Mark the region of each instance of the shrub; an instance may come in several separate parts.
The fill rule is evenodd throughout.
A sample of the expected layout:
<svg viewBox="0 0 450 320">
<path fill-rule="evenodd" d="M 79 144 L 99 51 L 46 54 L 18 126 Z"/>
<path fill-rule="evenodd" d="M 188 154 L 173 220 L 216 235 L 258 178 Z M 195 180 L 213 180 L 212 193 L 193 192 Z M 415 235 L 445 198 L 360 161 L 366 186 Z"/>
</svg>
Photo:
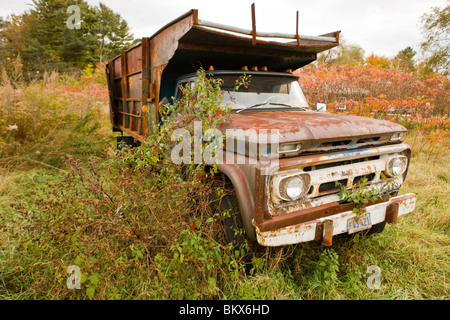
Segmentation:
<svg viewBox="0 0 450 320">
<path fill-rule="evenodd" d="M 421 150 L 424 148 L 434 160 L 447 153 L 450 147 L 450 121 L 448 117 L 450 113 L 450 81 L 448 76 L 433 74 L 423 78 L 419 74 L 411 72 L 407 73 L 386 67 L 381 61 L 371 60 L 369 64 L 353 66 L 347 65 L 333 65 L 329 67 L 325 65 L 304 68 L 296 72 L 300 77 L 299 82 L 303 88 L 305 95 L 310 103 L 322 102 L 327 103 L 330 112 L 380 118 L 400 123 L 409 129 L 420 128 L 423 134 L 421 139 L 423 143 Z"/>
<path fill-rule="evenodd" d="M 389 70 L 371 65 L 360 65 L 356 66 L 344 65 L 333 65 L 329 67 L 323 65 L 316 67 L 306 67 L 296 72 L 300 77 L 299 81 L 305 93 L 307 100 L 312 104 L 319 102 L 330 104 L 331 110 L 335 111 L 339 105 L 345 105 L 348 111 L 361 114 L 381 112 L 401 113 L 406 112 L 425 116 L 448 115 L 450 102 L 450 81 L 448 77 L 436 74 L 423 78 L 413 73 L 407 73 L 397 70 Z"/>
</svg>

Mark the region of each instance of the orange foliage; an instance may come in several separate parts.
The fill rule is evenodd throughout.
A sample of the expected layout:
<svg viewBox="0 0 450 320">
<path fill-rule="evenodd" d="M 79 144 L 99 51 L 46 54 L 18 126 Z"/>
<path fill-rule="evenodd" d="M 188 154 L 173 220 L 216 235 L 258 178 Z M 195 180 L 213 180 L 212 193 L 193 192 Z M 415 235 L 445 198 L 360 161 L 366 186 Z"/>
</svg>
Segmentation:
<svg viewBox="0 0 450 320">
<path fill-rule="evenodd" d="M 390 65 L 390 61 L 388 58 L 381 56 L 377 56 L 373 54 L 372 54 L 368 57 L 367 57 L 365 61 L 367 65 L 372 66 L 378 68 L 385 69 L 389 69 Z"/>
<path fill-rule="evenodd" d="M 91 67 L 86 69 L 85 70 L 79 79 L 70 83 L 64 83 L 57 88 L 64 93 L 73 93 L 86 94 L 91 97 L 98 100 L 108 100 L 108 89 L 106 85 L 105 63 L 99 63 L 95 68 Z"/>
<path fill-rule="evenodd" d="M 300 77 L 299 81 L 307 99 L 312 104 L 319 102 L 328 103 L 330 109 L 337 111 L 338 106 L 345 105 L 347 111 L 358 114 L 373 113 L 391 111 L 395 113 L 402 113 L 420 114 L 429 116 L 449 114 L 450 96 L 450 82 L 448 77 L 435 74 L 423 79 L 413 73 L 407 73 L 396 70 L 390 70 L 384 69 L 379 57 L 369 59 L 370 64 L 356 66 L 344 65 L 335 65 L 328 67 L 324 65 L 317 67 L 307 67 L 296 72 Z"/>
<path fill-rule="evenodd" d="M 297 70 L 296 74 L 300 77 L 299 82 L 309 103 L 313 105 L 319 102 L 326 103 L 330 112 L 335 112 L 380 118 L 401 123 L 410 128 L 420 128 L 424 133 L 423 140 L 429 143 L 429 150 L 435 153 L 450 149 L 450 122 L 449 118 L 450 94 L 450 81 L 448 76 L 436 74 L 423 78 L 413 72 L 407 73 L 397 70 L 391 70 L 388 59 L 372 55 L 366 59 L 366 64 L 353 66 L 347 65 L 340 65 L 309 67 Z"/>
</svg>

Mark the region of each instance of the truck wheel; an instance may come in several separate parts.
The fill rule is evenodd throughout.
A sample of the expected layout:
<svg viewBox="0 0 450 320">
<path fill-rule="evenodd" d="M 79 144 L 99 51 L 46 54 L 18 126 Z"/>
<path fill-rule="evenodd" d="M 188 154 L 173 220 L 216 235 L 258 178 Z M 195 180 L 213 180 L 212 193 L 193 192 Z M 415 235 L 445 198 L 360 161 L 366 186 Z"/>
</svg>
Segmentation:
<svg viewBox="0 0 450 320">
<path fill-rule="evenodd" d="M 121 150 L 125 147 L 130 148 L 130 149 L 136 147 L 137 145 L 137 144 L 134 138 L 130 136 L 121 136 L 117 137 L 117 150 Z"/>
<path fill-rule="evenodd" d="M 224 219 L 225 230 L 227 242 L 235 245 L 239 245 L 243 243 L 245 238 L 242 220 L 241 217 L 237 198 L 233 195 L 226 195 L 221 199 L 220 206 L 220 210 L 222 214 L 226 213 L 226 217 Z"/>
<path fill-rule="evenodd" d="M 365 230 L 365 235 L 371 235 L 373 234 L 380 233 L 384 230 L 386 223 L 386 221 L 383 221 L 383 222 L 373 225 L 371 228 L 366 231 Z"/>
</svg>

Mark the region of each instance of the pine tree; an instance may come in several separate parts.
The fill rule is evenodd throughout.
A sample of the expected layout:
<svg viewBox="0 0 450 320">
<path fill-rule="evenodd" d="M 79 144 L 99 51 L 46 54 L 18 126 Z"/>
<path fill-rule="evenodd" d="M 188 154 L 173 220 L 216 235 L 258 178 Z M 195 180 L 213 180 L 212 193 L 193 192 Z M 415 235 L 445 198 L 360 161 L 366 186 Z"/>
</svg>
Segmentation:
<svg viewBox="0 0 450 320">
<path fill-rule="evenodd" d="M 7 19 L 0 20 L 0 65 L 6 66 L 20 54 L 24 71 L 33 77 L 46 71 L 55 70 L 62 72 L 81 69 L 90 64 L 94 64 L 109 59 L 131 44 L 133 38 L 127 23 L 120 16 L 101 2 L 98 7 L 89 5 L 85 0 L 33 0 L 32 8 L 21 15 L 13 15 Z M 69 28 L 67 23 L 73 13 L 67 8 L 72 5 L 76 5 L 79 10 L 81 19 L 79 28 Z"/>
<path fill-rule="evenodd" d="M 414 58 L 416 54 L 412 47 L 409 46 L 404 49 L 398 52 L 398 53 L 394 59 L 398 61 L 399 68 L 404 71 L 407 72 L 414 72 L 415 70 L 415 65 Z"/>
</svg>

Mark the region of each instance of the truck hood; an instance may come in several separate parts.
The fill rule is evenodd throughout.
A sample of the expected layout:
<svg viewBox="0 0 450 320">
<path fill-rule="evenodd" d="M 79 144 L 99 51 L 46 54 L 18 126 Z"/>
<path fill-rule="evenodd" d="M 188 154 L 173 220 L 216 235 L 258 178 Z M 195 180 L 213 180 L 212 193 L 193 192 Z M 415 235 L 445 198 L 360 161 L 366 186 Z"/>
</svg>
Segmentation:
<svg viewBox="0 0 450 320">
<path fill-rule="evenodd" d="M 235 113 L 230 114 L 231 120 L 224 129 L 239 129 L 246 130 L 251 129 L 255 130 L 259 133 L 265 133 L 270 134 L 272 130 L 278 130 L 279 143 L 296 142 L 301 142 L 336 141 L 336 140 L 371 137 L 387 137 L 388 140 L 390 135 L 394 133 L 407 131 L 403 126 L 389 121 L 357 116 L 339 115 L 320 112 L 308 111 L 276 111 L 274 112 L 262 111 L 257 112 Z"/>
</svg>

